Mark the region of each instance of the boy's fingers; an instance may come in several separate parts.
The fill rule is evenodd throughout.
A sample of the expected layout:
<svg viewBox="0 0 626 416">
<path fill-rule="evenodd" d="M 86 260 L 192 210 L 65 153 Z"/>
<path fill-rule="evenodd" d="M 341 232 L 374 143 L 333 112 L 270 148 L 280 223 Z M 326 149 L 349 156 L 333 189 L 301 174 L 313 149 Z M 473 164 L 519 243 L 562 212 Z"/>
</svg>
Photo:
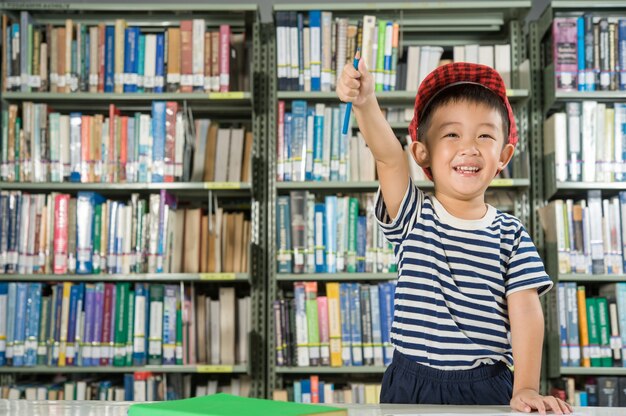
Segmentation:
<svg viewBox="0 0 626 416">
<path fill-rule="evenodd" d="M 358 80 L 354 79 L 349 79 L 344 82 L 346 86 L 352 89 L 359 89 L 360 87 L 360 83 Z"/>
<path fill-rule="evenodd" d="M 346 64 L 344 68 L 344 73 L 347 75 L 351 78 L 359 78 L 361 75 L 361 73 L 354 68 L 351 64 Z"/>
<path fill-rule="evenodd" d="M 362 59 L 360 60 L 359 61 L 358 68 L 359 72 L 365 76 L 369 75 L 369 73 L 367 69 L 367 67 L 364 60 Z"/>
</svg>

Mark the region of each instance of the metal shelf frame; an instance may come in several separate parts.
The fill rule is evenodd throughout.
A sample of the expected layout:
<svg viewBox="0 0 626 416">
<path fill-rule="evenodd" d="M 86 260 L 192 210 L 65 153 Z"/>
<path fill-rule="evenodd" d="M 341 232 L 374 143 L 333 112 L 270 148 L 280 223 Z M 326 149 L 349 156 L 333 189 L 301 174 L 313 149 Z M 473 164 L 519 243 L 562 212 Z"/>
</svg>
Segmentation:
<svg viewBox="0 0 626 416">
<path fill-rule="evenodd" d="M 400 24 L 402 46 L 438 44 L 445 47 L 475 43 L 485 44 L 510 43 L 512 52 L 512 68 L 517 69 L 527 57 L 526 39 L 522 35 L 522 24 L 531 6 L 529 1 L 505 1 L 496 3 L 483 1 L 465 2 L 398 2 L 357 4 L 345 3 L 317 4 L 276 4 L 273 11 L 290 11 L 305 12 L 311 10 L 333 11 L 333 16 L 347 17 L 351 23 L 366 14 L 375 14 L 380 18 L 397 20 Z M 285 100 L 286 108 L 290 106 L 289 101 L 299 99 L 315 102 L 339 103 L 334 92 L 277 91 L 275 32 L 269 45 L 268 65 L 269 83 L 269 108 L 267 146 L 268 170 L 268 279 L 267 304 L 266 308 L 268 327 L 267 360 L 268 366 L 266 383 L 269 395 L 273 390 L 285 387 L 286 380 L 292 380 L 295 375 L 310 374 L 362 374 L 379 377 L 385 370 L 381 367 L 343 367 L 339 368 L 317 367 L 277 367 L 275 361 L 275 333 L 272 303 L 291 282 L 307 280 L 330 281 L 356 280 L 365 282 L 388 278 L 387 276 L 366 274 L 360 275 L 337 274 L 311 275 L 281 275 L 276 273 L 276 203 L 278 194 L 285 194 L 292 190 L 308 190 L 318 194 L 375 192 L 378 187 L 378 182 L 354 183 L 276 182 L 276 156 L 277 106 L 278 100 Z M 495 187 L 515 192 L 516 196 L 513 211 L 526 225 L 530 220 L 529 196 L 532 184 L 522 157 L 516 156 L 512 162 L 514 174 L 527 179 L 504 180 L 494 183 Z M 515 112 L 521 140 L 516 155 L 528 150 L 530 100 L 533 96 L 533 90 L 520 89 L 520 71 L 512 70 L 512 89 L 507 92 Z M 413 106 L 416 92 L 395 91 L 377 94 L 381 106 L 398 105 Z M 408 128 L 408 122 L 398 122 L 391 125 L 399 133 Z M 418 184 L 426 189 L 433 189 L 432 183 L 426 182 Z"/>
<path fill-rule="evenodd" d="M 39 24 L 65 25 L 65 20 L 69 18 L 87 25 L 103 23 L 112 24 L 119 18 L 124 18 L 129 25 L 144 27 L 153 30 L 162 30 L 183 20 L 204 17 L 208 30 L 214 30 L 221 24 L 230 24 L 234 33 L 245 32 L 252 43 L 249 68 L 250 90 L 224 93 L 146 93 L 128 94 L 74 92 L 76 93 L 3 92 L 1 97 L 3 109 L 10 103 L 20 104 L 25 101 L 48 103 L 58 111 L 104 111 L 110 103 L 115 103 L 123 111 L 149 110 L 152 100 L 165 100 L 181 102 L 191 107 L 195 113 L 207 113 L 225 120 L 246 124 L 251 127 L 255 137 L 252 150 L 252 183 L 143 183 L 139 184 L 69 183 L 0 183 L 0 189 L 33 192 L 63 192 L 74 193 L 85 190 L 96 191 L 108 196 L 118 196 L 130 192 L 151 193 L 166 190 L 184 199 L 201 199 L 205 202 L 216 197 L 226 197 L 225 204 L 242 199 L 249 202 L 237 205 L 250 208 L 252 222 L 249 273 L 231 273 L 96 275 L 0 275 L 0 281 L 116 281 L 194 282 L 198 284 L 232 284 L 249 286 L 251 301 L 251 326 L 249 338 L 250 351 L 248 365 L 223 366 L 202 365 L 126 367 L 1 367 L 0 373 L 21 374 L 66 373 L 124 373 L 138 371 L 169 373 L 247 374 L 251 376 L 251 397 L 266 397 L 266 364 L 265 360 L 266 308 L 267 232 L 266 217 L 267 173 L 265 144 L 267 135 L 267 41 L 262 38 L 267 36 L 267 28 L 261 24 L 258 4 L 190 4 L 185 2 L 174 4 L 156 4 L 60 2 L 54 3 L 8 1 L 0 3 L 0 11 L 14 18 L 23 10 L 28 10 Z"/>
</svg>

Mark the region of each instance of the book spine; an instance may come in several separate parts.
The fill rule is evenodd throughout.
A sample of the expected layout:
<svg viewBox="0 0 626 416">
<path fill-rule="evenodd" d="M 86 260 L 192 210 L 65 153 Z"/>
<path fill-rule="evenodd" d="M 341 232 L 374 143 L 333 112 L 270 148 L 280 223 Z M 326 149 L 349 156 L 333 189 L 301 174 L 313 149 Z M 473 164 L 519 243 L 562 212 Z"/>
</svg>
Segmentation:
<svg viewBox="0 0 626 416">
<path fill-rule="evenodd" d="M 156 56 L 155 67 L 154 90 L 155 93 L 163 93 L 165 88 L 165 36 L 162 32 L 156 35 Z"/>
<path fill-rule="evenodd" d="M 133 362 L 134 366 L 141 366 L 147 364 L 146 345 L 146 335 L 145 328 L 148 321 L 147 306 L 149 303 L 147 290 L 148 286 L 142 282 L 135 285 L 135 299 L 134 322 L 134 329 Z"/>
<path fill-rule="evenodd" d="M 296 338 L 297 366 L 310 366 L 309 341 L 309 334 L 307 314 L 306 292 L 305 283 L 298 282 L 294 284 L 295 311 L 296 329 Z"/>
<path fill-rule="evenodd" d="M 326 236 L 325 227 L 326 223 L 325 216 L 325 205 L 320 203 L 316 203 L 315 206 L 314 227 L 315 233 L 315 273 L 325 273 L 327 269 L 326 260 Z"/>
<path fill-rule="evenodd" d="M 178 295 L 177 286 L 173 285 L 166 285 L 164 289 L 163 324 L 163 341 L 162 352 L 163 350 L 162 363 L 165 365 L 172 365 L 176 364 L 176 344 L 177 340 L 176 319 Z"/>
<path fill-rule="evenodd" d="M 75 343 L 77 331 L 78 309 L 79 285 L 71 285 L 69 298 L 68 321 L 67 339 L 65 349 L 65 364 L 68 366 L 72 366 L 76 365 L 76 354 Z"/>
<path fill-rule="evenodd" d="M 163 285 L 157 284 L 150 285 L 150 315 L 149 350 L 148 352 L 149 356 L 148 363 L 151 364 L 157 365 L 162 363 L 163 324 L 163 303 L 164 289 Z"/>
<path fill-rule="evenodd" d="M 115 366 L 122 366 L 126 365 L 126 356 L 127 352 L 126 348 L 127 342 L 126 338 L 128 330 L 129 313 L 128 309 L 129 303 L 128 299 L 130 288 L 130 283 L 117 283 L 116 288 L 116 299 L 114 321 L 114 350 L 112 364 Z"/>
<path fill-rule="evenodd" d="M 166 116 L 166 102 L 160 101 L 154 101 L 152 104 L 152 130 L 153 134 L 152 163 L 152 182 L 164 182 L 165 164 Z"/>
<path fill-rule="evenodd" d="M 326 254 L 326 273 L 337 273 L 337 204 L 337 196 L 332 195 L 325 198 L 325 232 Z"/>
<path fill-rule="evenodd" d="M 362 318 L 363 310 L 361 306 L 360 287 L 359 283 L 350 283 L 349 294 L 351 333 L 351 364 L 354 366 L 363 366 L 365 361 L 364 352 L 364 342 L 362 324 Z"/>
<path fill-rule="evenodd" d="M 101 351 L 100 362 L 100 366 L 107 366 L 111 364 L 111 359 L 112 353 L 111 348 L 114 335 L 111 330 L 111 325 L 115 320 L 113 316 L 115 311 L 114 304 L 115 299 L 114 284 L 110 283 L 104 283 L 104 289 L 102 323 Z"/>
<path fill-rule="evenodd" d="M 320 365 L 325 366 L 330 366 L 330 340 L 329 327 L 328 304 L 328 298 L 324 296 L 317 297 L 318 317 L 318 327 L 320 343 Z"/>
<path fill-rule="evenodd" d="M 7 311 L 8 303 L 8 283 L 4 282 L 0 282 L 0 366 L 5 366 L 6 364 L 7 333 L 7 325 L 8 315 Z"/>
<path fill-rule="evenodd" d="M 570 90 L 577 89 L 576 83 L 577 79 L 577 54 L 576 50 L 577 26 L 577 18 L 556 17 L 553 22 L 553 54 L 555 61 L 556 87 L 560 90 Z"/>
<path fill-rule="evenodd" d="M 278 255 L 277 263 L 278 273 L 291 273 L 293 269 L 292 258 L 291 230 L 290 199 L 288 196 L 281 196 L 278 198 L 277 213 L 278 239 L 277 238 L 278 251 L 277 255 Z"/>
<path fill-rule="evenodd" d="M 27 304 L 27 311 L 28 321 L 26 325 L 24 361 L 24 366 L 33 366 L 37 364 L 37 359 L 38 337 L 39 333 L 42 283 L 31 283 L 28 285 Z M 2 295 L 2 291 L 0 288 L 0 298 Z M 0 300 L 0 311 L 2 306 Z"/>
<path fill-rule="evenodd" d="M 115 47 L 115 26 L 106 26 L 105 32 L 104 63 L 104 87 L 103 85 L 104 92 L 114 92 L 115 86 L 115 58 L 116 54 Z"/>
<path fill-rule="evenodd" d="M 226 92 L 230 91 L 230 47 L 231 29 L 229 25 L 220 25 L 219 38 L 219 71 L 220 75 L 219 82 L 219 92 Z"/>
<path fill-rule="evenodd" d="M 13 367 L 21 367 L 25 365 L 25 345 L 26 325 L 28 305 L 27 299 L 28 291 L 28 283 L 17 283 L 16 292 L 16 300 L 15 307 L 16 309 L 14 317 L 15 321 L 14 327 L 13 346 Z"/>
</svg>

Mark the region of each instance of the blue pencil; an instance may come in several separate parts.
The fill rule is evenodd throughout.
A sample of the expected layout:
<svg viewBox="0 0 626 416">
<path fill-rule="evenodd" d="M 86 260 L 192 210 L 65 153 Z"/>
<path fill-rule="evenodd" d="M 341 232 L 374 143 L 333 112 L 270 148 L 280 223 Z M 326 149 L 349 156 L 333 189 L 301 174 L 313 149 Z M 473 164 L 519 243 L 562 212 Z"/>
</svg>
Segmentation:
<svg viewBox="0 0 626 416">
<path fill-rule="evenodd" d="M 348 129 L 351 115 L 352 103 L 353 102 L 348 102 L 346 108 L 345 114 L 343 122 L 342 134 L 345 135 L 348 133 Z M 358 70 L 358 66 L 360 58 L 360 48 L 357 48 L 354 59 L 353 60 L 353 64 L 354 68 Z"/>
</svg>

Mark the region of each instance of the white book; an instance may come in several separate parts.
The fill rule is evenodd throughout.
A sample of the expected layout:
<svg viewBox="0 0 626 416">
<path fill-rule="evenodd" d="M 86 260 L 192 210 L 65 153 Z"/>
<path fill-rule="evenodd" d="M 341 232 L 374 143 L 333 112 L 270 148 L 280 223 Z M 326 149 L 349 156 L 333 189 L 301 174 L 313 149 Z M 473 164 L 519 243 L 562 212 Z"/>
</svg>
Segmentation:
<svg viewBox="0 0 626 416">
<path fill-rule="evenodd" d="M 241 383 L 239 378 L 233 378 L 232 377 L 230 386 L 232 395 L 239 396 L 241 395 Z"/>
<path fill-rule="evenodd" d="M 204 49 L 205 43 L 205 33 L 206 23 L 204 19 L 193 19 L 192 24 L 192 31 L 193 49 L 192 60 L 193 82 L 194 87 L 204 88 L 204 57 L 206 53 Z"/>
<path fill-rule="evenodd" d="M 220 335 L 221 318 L 220 313 L 220 300 L 212 300 L 210 305 L 211 327 L 211 332 L 210 336 L 211 342 L 211 359 L 210 363 L 213 365 L 220 365 L 220 357 L 221 356 L 220 349 L 221 344 Z"/>
<path fill-rule="evenodd" d="M 606 108 L 604 123 L 604 129 L 605 133 L 603 141 L 604 145 L 603 165 L 599 167 L 602 169 L 604 183 L 605 182 L 613 182 L 615 169 L 614 170 L 615 154 L 614 152 L 615 148 L 615 142 L 616 136 L 614 128 L 615 124 L 616 111 L 612 108 Z M 621 142 L 621 135 L 619 139 Z"/>
<path fill-rule="evenodd" d="M 420 49 L 419 66 L 418 83 L 418 87 L 430 72 L 431 61 L 430 57 L 431 51 L 431 46 L 422 46 Z"/>
<path fill-rule="evenodd" d="M 144 402 L 147 400 L 146 395 L 146 384 L 147 384 L 145 380 L 138 380 L 136 379 L 133 384 L 133 401 L 138 402 Z"/>
<path fill-rule="evenodd" d="M 420 61 L 421 51 L 419 46 L 408 46 L 407 65 L 407 74 L 406 87 L 407 91 L 417 91 L 419 84 L 419 75 Z M 411 115 L 411 117 L 413 113 L 413 109 L 410 109 Z"/>
<path fill-rule="evenodd" d="M 61 181 L 63 181 L 63 178 L 69 176 L 71 167 L 70 162 L 70 115 L 61 115 L 59 119 L 59 162 L 62 167 Z"/>
<path fill-rule="evenodd" d="M 217 182 L 226 182 L 228 179 L 228 171 L 229 155 L 231 135 L 231 128 L 218 128 L 215 156 L 215 163 L 214 180 Z"/>
<path fill-rule="evenodd" d="M 321 14 L 321 85 L 321 91 L 331 91 L 331 67 L 332 57 L 331 50 L 332 28 L 333 24 L 332 17 L 332 12 L 323 11 Z"/>
<path fill-rule="evenodd" d="M 297 84 L 300 85 L 299 76 L 300 71 L 299 64 L 299 56 L 300 52 L 299 43 L 299 31 L 297 25 L 289 27 L 289 35 L 288 40 L 290 43 L 289 70 L 289 74 L 290 82 L 293 86 L 294 82 L 293 79 L 298 80 Z"/>
<path fill-rule="evenodd" d="M 287 19 L 283 19 L 280 25 L 277 20 L 276 31 L 276 39 L 277 75 L 278 79 L 286 79 L 288 76 L 288 67 L 287 42 L 287 35 L 288 27 L 284 26 Z M 286 12 L 282 12 L 283 16 L 287 14 Z"/>
<path fill-rule="evenodd" d="M 245 132 L 244 128 L 231 128 L 228 168 L 227 182 L 241 182 L 241 173 Z"/>
<path fill-rule="evenodd" d="M 150 300 L 150 308 L 149 337 L 148 354 L 161 356 L 162 352 L 163 328 L 163 301 L 154 300 Z"/>
<path fill-rule="evenodd" d="M 98 51 L 99 45 L 99 26 L 93 26 L 89 28 L 90 54 L 90 70 L 88 82 L 90 92 L 97 92 L 98 83 L 99 63 L 98 57 L 99 57 Z"/>
<path fill-rule="evenodd" d="M 581 177 L 580 161 L 581 153 L 581 104 L 578 102 L 571 102 L 566 104 L 567 116 L 567 141 L 568 163 L 569 168 L 568 171 L 568 180 L 573 181 L 580 181 Z"/>
<path fill-rule="evenodd" d="M 544 121 L 544 155 L 554 154 L 556 181 L 563 182 L 567 181 L 568 176 L 567 153 L 567 117 L 565 113 L 555 113 Z"/>
<path fill-rule="evenodd" d="M 205 385 L 198 385 L 196 388 L 196 397 L 206 396 L 207 394 L 207 386 Z"/>
<path fill-rule="evenodd" d="M 218 384 L 217 380 L 210 380 L 207 385 L 207 394 L 209 395 L 216 394 L 217 392 Z"/>
<path fill-rule="evenodd" d="M 66 382 L 64 385 L 64 400 L 75 400 L 75 383 L 73 382 Z"/>
<path fill-rule="evenodd" d="M 207 135 L 211 121 L 208 119 L 199 119 L 195 121 L 195 129 L 196 133 L 195 142 L 193 164 L 193 168 L 191 176 L 191 182 L 200 182 L 203 180 L 205 167 L 205 156 L 207 140 Z"/>
<path fill-rule="evenodd" d="M 622 232 L 626 226 L 626 218 L 622 216 L 620 222 L 620 212 L 621 206 L 619 198 L 617 196 L 611 199 L 611 217 L 613 218 L 612 225 L 613 223 L 612 236 L 615 236 L 612 240 L 612 252 L 614 256 L 614 261 L 616 272 L 616 274 L 622 274 L 624 271 L 622 257 L 623 259 L 623 239 Z"/>
<path fill-rule="evenodd" d="M 138 181 L 141 182 L 151 182 L 152 148 L 153 141 L 151 123 L 152 125 L 151 116 L 147 114 L 141 114 L 140 117 L 139 130 L 140 128 L 139 137 L 139 158 Z M 103 132 L 108 132 L 108 129 L 103 128 Z"/>
<path fill-rule="evenodd" d="M 304 91 L 311 91 L 311 29 L 308 27 L 304 27 L 302 35 L 303 37 L 303 61 L 304 69 L 303 67 L 304 87 Z"/>
<path fill-rule="evenodd" d="M 76 395 L 75 400 L 78 400 L 83 401 L 87 399 L 86 397 L 87 383 L 84 381 L 77 381 L 76 384 Z"/>
<path fill-rule="evenodd" d="M 440 60 L 443 53 L 443 48 L 438 46 L 431 46 L 430 48 L 428 69 L 429 69 L 427 75 L 429 74 L 436 69 L 439 65 Z"/>
<path fill-rule="evenodd" d="M 125 401 L 125 391 L 123 387 L 118 387 L 114 388 L 114 401 Z"/>
<path fill-rule="evenodd" d="M 146 315 L 147 289 L 143 295 L 139 295 L 137 291 L 135 296 L 134 325 L 133 333 L 134 343 L 133 350 L 134 354 L 145 354 L 145 338 L 146 336 L 145 331 Z"/>
<path fill-rule="evenodd" d="M 593 101 L 583 101 L 582 122 L 582 128 L 583 146 L 582 150 L 583 160 L 583 182 L 595 182 L 596 178 L 595 172 L 596 170 L 596 114 L 597 102 Z"/>
<path fill-rule="evenodd" d="M 156 41 L 157 37 L 156 34 L 147 34 L 145 38 L 144 78 L 144 87 L 147 92 L 151 92 L 156 84 Z"/>
<path fill-rule="evenodd" d="M 45 387 L 38 387 L 37 390 L 37 399 L 35 400 L 47 400 L 47 388 Z"/>
<path fill-rule="evenodd" d="M 247 364 L 248 360 L 248 336 L 249 330 L 248 325 L 248 315 L 250 315 L 250 306 L 249 297 L 237 299 L 237 340 L 236 363 L 239 364 Z"/>
<path fill-rule="evenodd" d="M 595 175 L 595 182 L 604 182 L 606 176 L 604 171 L 605 161 L 605 146 L 609 143 L 606 143 L 605 128 L 606 104 L 602 103 L 598 103 L 596 107 L 596 152 Z"/>
<path fill-rule="evenodd" d="M 502 45 L 495 45 L 494 56 L 494 62 L 496 71 L 499 73 L 503 80 L 506 88 L 512 88 L 511 77 L 511 44 L 504 44 Z"/>
<path fill-rule="evenodd" d="M 477 44 L 468 44 L 470 45 L 465 45 L 465 62 L 472 63 L 479 63 L 479 45 Z"/>
<path fill-rule="evenodd" d="M 363 59 L 369 71 L 373 73 L 376 67 L 376 57 L 373 50 L 373 47 L 375 43 L 375 34 L 377 33 L 376 16 L 370 15 L 363 15 L 362 42 L 363 47 L 361 53 L 361 59 Z"/>
<path fill-rule="evenodd" d="M 360 175 L 359 144 L 360 139 L 356 136 L 352 136 L 349 141 L 349 159 L 350 171 L 349 181 L 361 181 Z"/>
<path fill-rule="evenodd" d="M 480 45 L 478 53 L 478 63 L 484 65 L 494 68 L 494 45 Z"/>
<path fill-rule="evenodd" d="M 231 287 L 221 287 L 219 291 L 220 319 L 220 364 L 225 365 L 235 365 L 235 330 L 234 325 L 236 321 L 235 318 L 235 290 Z"/>
<path fill-rule="evenodd" d="M 347 18 L 337 18 L 337 35 L 336 72 L 336 76 L 339 77 L 348 59 L 347 56 L 347 39 L 348 23 L 349 23 Z"/>
<path fill-rule="evenodd" d="M 453 62 L 465 62 L 465 46 L 463 45 L 457 45 L 453 47 Z"/>
</svg>

